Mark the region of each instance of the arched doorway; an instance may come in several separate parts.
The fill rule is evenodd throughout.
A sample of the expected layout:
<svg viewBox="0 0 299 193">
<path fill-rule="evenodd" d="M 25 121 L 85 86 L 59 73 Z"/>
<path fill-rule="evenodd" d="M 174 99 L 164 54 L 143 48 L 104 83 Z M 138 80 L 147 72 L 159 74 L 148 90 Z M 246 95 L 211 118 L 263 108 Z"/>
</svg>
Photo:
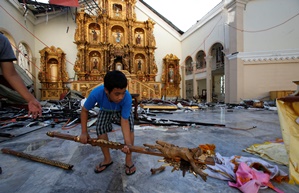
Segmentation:
<svg viewBox="0 0 299 193">
<path fill-rule="evenodd" d="M 185 73 L 186 77 L 185 82 L 186 88 L 185 93 L 186 91 L 186 99 L 192 99 L 194 95 L 193 86 L 193 75 L 192 77 L 193 71 L 193 61 L 191 57 L 190 56 L 186 58 L 185 63 Z"/>
<path fill-rule="evenodd" d="M 212 102 L 224 102 L 225 100 L 225 67 L 224 60 L 223 45 L 220 43 L 216 43 L 212 46 L 210 54 L 212 56 L 211 67 L 211 92 Z"/>
</svg>

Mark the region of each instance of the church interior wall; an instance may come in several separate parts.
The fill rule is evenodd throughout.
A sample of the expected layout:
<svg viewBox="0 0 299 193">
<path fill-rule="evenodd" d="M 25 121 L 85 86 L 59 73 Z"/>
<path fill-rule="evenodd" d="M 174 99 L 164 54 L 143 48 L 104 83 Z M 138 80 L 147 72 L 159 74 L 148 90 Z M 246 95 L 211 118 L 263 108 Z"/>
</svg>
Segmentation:
<svg viewBox="0 0 299 193">
<path fill-rule="evenodd" d="M 240 59 L 236 58 L 229 60 L 228 64 L 225 64 L 226 80 L 225 84 L 226 98 L 226 102 L 231 103 L 238 103 L 240 100 L 240 98 L 244 98 L 244 91 L 243 76 L 244 71 L 243 69 L 243 65 L 238 65 L 241 61 Z M 254 92 L 254 90 L 251 91 Z"/>
<path fill-rule="evenodd" d="M 244 95 L 248 98 L 269 98 L 270 96 L 269 92 L 274 91 L 295 90 L 296 86 L 293 81 L 297 80 L 299 68 L 298 58 L 296 59 L 296 52 L 298 57 L 299 49 L 298 50 L 299 40 L 298 36 L 299 32 L 298 24 L 299 20 L 298 13 L 299 1 L 295 0 L 288 0 L 284 2 L 277 0 L 267 0 L 263 1 L 249 1 L 244 12 L 244 54 L 251 55 L 251 65 L 244 63 L 244 91 Z M 269 5 L 271 5 L 271 9 L 269 9 Z"/>
<path fill-rule="evenodd" d="M 137 19 L 137 20 L 141 21 L 145 21 L 149 18 L 148 14 L 150 14 L 149 10 L 148 12 L 144 12 L 142 9 L 142 8 L 146 8 L 144 5 L 141 9 L 140 6 L 142 6 L 141 3 L 139 3 L 137 2 L 135 11 Z"/>
<path fill-rule="evenodd" d="M 195 31 L 187 37 L 182 41 L 182 56 L 183 58 L 187 56 L 188 55 L 192 55 L 193 59 L 194 58 L 196 53 L 200 50 L 202 50 L 206 53 L 208 53 L 208 51 L 215 42 L 223 42 L 224 40 L 224 23 L 225 19 L 220 15 L 217 15 L 215 18 L 211 19 L 209 23 L 207 23 L 200 28 L 196 31 Z"/>
<path fill-rule="evenodd" d="M 299 2 L 298 0 L 288 0 L 284 1 L 276 0 L 266 0 L 262 1 L 251 1 L 246 5 L 246 9 L 244 12 L 244 52 L 259 51 L 275 50 L 294 49 L 298 49 L 299 41 L 298 35 L 299 33 L 299 29 L 298 25 L 299 21 L 299 17 L 293 17 L 298 14 Z M 271 8 L 268 7 L 271 5 Z"/>
<path fill-rule="evenodd" d="M 28 45 L 29 45 L 31 50 L 35 50 L 34 43 L 34 37 L 30 34 L 35 32 L 34 31 L 34 26 L 30 19 L 30 14 L 28 14 L 28 17 L 25 21 L 25 19 L 21 13 L 10 3 L 6 1 L 1 1 L 1 5 L 2 7 L 0 10 L 0 17 L 2 21 L 0 25 L 0 29 L 6 32 L 11 35 L 11 36 L 14 40 L 17 46 L 19 43 L 24 42 Z M 6 23 L 2 23 L 4 21 Z"/>
<path fill-rule="evenodd" d="M 181 34 L 175 29 L 171 26 L 165 21 L 160 17 L 139 1 L 137 1 L 135 9 L 135 12 L 138 20 L 140 21 L 144 21 L 148 19 L 149 18 L 152 20 L 156 23 L 155 28 L 159 25 L 159 26 L 165 30 L 175 38 L 180 41 L 181 39 Z"/>
<path fill-rule="evenodd" d="M 281 61 L 279 60 L 274 62 L 273 61 L 256 64 L 255 62 L 247 63 L 244 64 L 244 89 L 244 96 L 250 99 L 261 99 L 265 98 L 268 99 L 271 91 L 281 91 L 285 90 L 296 91 L 296 85 L 292 81 L 298 80 L 299 65 L 298 64 L 299 60 L 292 60 L 292 62 L 288 61 Z M 281 66 L 285 65 L 289 66 L 286 68 Z"/>
</svg>

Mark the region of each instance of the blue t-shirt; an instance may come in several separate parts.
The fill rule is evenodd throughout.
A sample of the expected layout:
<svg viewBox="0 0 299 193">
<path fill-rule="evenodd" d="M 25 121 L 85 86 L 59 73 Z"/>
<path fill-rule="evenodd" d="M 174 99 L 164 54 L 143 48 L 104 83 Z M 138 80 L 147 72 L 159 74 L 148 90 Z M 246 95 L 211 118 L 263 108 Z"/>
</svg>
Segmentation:
<svg viewBox="0 0 299 193">
<path fill-rule="evenodd" d="M 132 98 L 130 93 L 126 90 L 124 98 L 118 103 L 110 102 L 106 94 L 104 89 L 104 85 L 101 85 L 92 90 L 84 104 L 84 107 L 88 110 L 92 109 L 96 104 L 100 109 L 101 110 L 111 112 L 121 112 L 121 116 L 125 119 L 128 119 L 130 115 L 132 106 Z"/>
</svg>

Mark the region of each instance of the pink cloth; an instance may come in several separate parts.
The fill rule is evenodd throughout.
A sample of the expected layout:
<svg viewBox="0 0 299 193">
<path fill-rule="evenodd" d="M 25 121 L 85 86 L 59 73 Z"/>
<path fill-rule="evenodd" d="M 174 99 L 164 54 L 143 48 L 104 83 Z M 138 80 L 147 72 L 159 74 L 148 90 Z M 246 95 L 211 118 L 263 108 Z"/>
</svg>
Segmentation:
<svg viewBox="0 0 299 193">
<path fill-rule="evenodd" d="M 270 177 L 269 174 L 259 171 L 255 170 L 254 168 L 250 168 L 246 163 L 242 162 L 241 162 L 236 173 L 236 183 L 230 182 L 229 181 L 229 186 L 237 188 L 244 193 L 257 193 L 260 188 L 263 187 L 268 187 L 268 186 L 274 190 L 279 193 L 283 193 L 282 191 L 274 187 L 270 181 Z"/>
</svg>

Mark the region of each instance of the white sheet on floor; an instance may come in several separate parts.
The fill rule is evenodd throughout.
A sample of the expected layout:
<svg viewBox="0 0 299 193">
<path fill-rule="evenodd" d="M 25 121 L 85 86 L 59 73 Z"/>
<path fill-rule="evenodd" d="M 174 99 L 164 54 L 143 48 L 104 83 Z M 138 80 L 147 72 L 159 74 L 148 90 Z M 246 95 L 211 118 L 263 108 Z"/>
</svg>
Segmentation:
<svg viewBox="0 0 299 193">
<path fill-rule="evenodd" d="M 235 171 L 237 170 L 238 166 L 241 162 L 243 162 L 250 166 L 254 163 L 258 163 L 264 166 L 267 170 L 271 172 L 270 177 L 270 179 L 272 179 L 276 176 L 288 176 L 287 173 L 286 173 L 279 169 L 277 165 L 273 165 L 262 159 L 249 157 L 239 156 L 223 157 L 218 151 L 215 155 L 216 164 L 214 166 L 212 165 L 207 165 L 208 168 L 203 171 L 211 177 L 223 180 L 234 181 L 236 181 L 236 176 Z"/>
<path fill-rule="evenodd" d="M 264 159 L 280 164 L 286 165 L 287 166 L 289 161 L 288 160 L 288 156 L 284 143 L 270 142 L 266 142 L 262 144 L 254 144 L 243 150 L 249 153 L 257 155 L 263 158 Z"/>
</svg>

